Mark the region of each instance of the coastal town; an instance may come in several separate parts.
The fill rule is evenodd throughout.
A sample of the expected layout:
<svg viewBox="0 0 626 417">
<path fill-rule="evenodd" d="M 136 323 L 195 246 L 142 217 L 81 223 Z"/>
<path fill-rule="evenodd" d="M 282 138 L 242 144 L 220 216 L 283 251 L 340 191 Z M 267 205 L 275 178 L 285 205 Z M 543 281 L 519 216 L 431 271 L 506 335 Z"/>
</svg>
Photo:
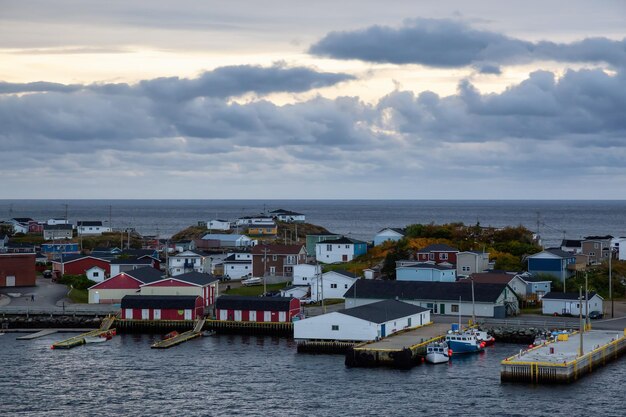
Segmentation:
<svg viewBox="0 0 626 417">
<path fill-rule="evenodd" d="M 3 222 L 0 238 L 0 307 L 4 332 L 20 325 L 9 318 L 39 311 L 44 315 L 61 314 L 66 310 L 103 317 L 100 330 L 60 342 L 52 347 L 65 348 L 111 337 L 111 330 L 168 333 L 152 347 L 171 347 L 202 335 L 223 332 L 277 334 L 295 338 L 300 352 L 346 353 L 346 365 L 411 367 L 436 350 L 445 351 L 441 358 L 468 351 L 466 338 L 478 352 L 494 340 L 494 332 L 477 331 L 475 326 L 490 320 L 530 317 L 570 318 L 585 317 L 585 322 L 615 316 L 615 298 L 621 312 L 625 285 L 626 237 L 588 236 L 583 239 L 563 239 L 560 247 L 542 247 L 540 236 L 520 226 L 499 228 L 459 224 L 427 225 L 420 224 L 383 228 L 368 243 L 306 223 L 306 215 L 281 208 L 235 219 L 211 219 L 192 226 L 168 238 L 141 235 L 132 229 L 113 230 L 102 220 L 49 219 L 45 221 L 16 217 Z M 63 296 L 52 302 L 38 294 L 39 287 L 64 287 Z M 568 327 L 577 329 L 575 318 Z M 577 291 L 584 281 L 585 293 Z M 386 346 L 377 351 L 376 343 Z"/>
</svg>

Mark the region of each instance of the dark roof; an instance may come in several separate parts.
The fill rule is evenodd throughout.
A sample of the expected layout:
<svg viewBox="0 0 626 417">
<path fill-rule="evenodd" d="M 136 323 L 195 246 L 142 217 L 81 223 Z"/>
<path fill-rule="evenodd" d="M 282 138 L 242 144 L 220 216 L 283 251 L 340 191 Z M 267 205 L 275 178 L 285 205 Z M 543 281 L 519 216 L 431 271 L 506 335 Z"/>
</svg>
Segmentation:
<svg viewBox="0 0 626 417">
<path fill-rule="evenodd" d="M 251 253 L 255 255 L 263 255 L 265 254 L 264 250 L 267 249 L 267 254 L 270 255 L 276 254 L 279 255 L 287 255 L 285 254 L 295 255 L 299 254 L 303 247 L 303 245 L 266 245 L 262 244 L 256 246 L 252 249 Z"/>
<path fill-rule="evenodd" d="M 123 265 L 150 265 L 152 261 L 149 259 L 139 259 L 132 257 L 130 258 L 124 258 L 120 259 L 120 258 L 113 259 L 109 262 L 112 264 Z"/>
<path fill-rule="evenodd" d="M 305 235 L 308 236 L 340 236 L 339 234 L 330 232 L 321 232 L 320 233 L 310 234 Z"/>
<path fill-rule="evenodd" d="M 546 293 L 541 299 L 568 300 L 579 300 L 579 293 L 577 292 L 573 293 L 553 292 Z M 589 292 L 589 299 L 593 298 L 597 294 L 594 292 Z M 583 293 L 582 297 L 584 300 L 585 294 Z"/>
<path fill-rule="evenodd" d="M 450 267 L 431 263 L 419 262 L 414 262 L 416 263 L 406 264 L 400 267 L 422 268 L 427 268 L 441 270 L 451 270 L 455 269 L 454 267 Z"/>
<path fill-rule="evenodd" d="M 405 235 L 406 231 L 406 229 L 404 228 L 400 228 L 386 227 L 376 232 L 379 233 L 380 233 L 386 230 L 391 230 L 403 235 Z"/>
<path fill-rule="evenodd" d="M 458 252 L 458 249 L 455 248 L 445 244 L 433 244 L 425 247 L 417 251 L 417 253 L 429 253 L 434 251 L 441 252 Z"/>
<path fill-rule="evenodd" d="M 61 263 L 64 263 L 87 257 L 87 255 L 77 254 L 62 254 L 60 260 Z"/>
<path fill-rule="evenodd" d="M 295 215 L 300 216 L 304 214 L 300 213 L 282 209 L 278 209 L 276 210 L 270 212 L 270 213 L 278 215 Z"/>
<path fill-rule="evenodd" d="M 222 295 L 216 299 L 216 309 L 223 309 L 247 310 L 268 311 L 290 311 L 290 303 L 293 298 L 289 297 L 260 297 L 246 296 Z"/>
<path fill-rule="evenodd" d="M 471 285 L 445 282 L 388 281 L 376 280 L 359 280 L 345 292 L 344 298 L 354 298 L 356 293 L 356 298 L 389 299 L 394 299 L 397 297 L 401 300 L 443 300 L 458 301 L 459 297 L 463 300 L 468 301 L 472 300 Z M 478 302 L 495 302 L 507 286 L 506 284 L 488 284 L 478 283 L 474 285 L 475 299 Z"/>
<path fill-rule="evenodd" d="M 13 220 L 19 223 L 27 223 L 31 221 L 35 221 L 31 218 L 26 217 L 24 218 L 14 218 L 10 219 Z"/>
<path fill-rule="evenodd" d="M 77 226 L 102 226 L 102 221 L 78 221 L 77 224 Z"/>
<path fill-rule="evenodd" d="M 170 278 L 179 280 L 184 281 L 198 285 L 203 286 L 219 280 L 219 279 L 210 274 L 195 272 L 197 271 L 186 273 L 179 275 L 171 277 Z"/>
<path fill-rule="evenodd" d="M 225 258 L 224 257 L 223 263 L 235 263 L 233 264 L 240 263 L 250 263 L 253 261 L 250 259 L 236 259 L 236 254 L 232 254 Z"/>
<path fill-rule="evenodd" d="M 332 271 L 327 271 L 330 272 L 334 272 L 347 277 L 352 278 L 359 278 L 359 275 L 354 274 L 348 271 L 340 269 L 339 269 Z"/>
<path fill-rule="evenodd" d="M 115 247 L 96 247 L 91 251 L 94 252 L 102 252 L 113 253 L 122 251 L 119 248 Z"/>
<path fill-rule="evenodd" d="M 144 295 L 125 295 L 121 301 L 121 308 L 124 309 L 128 308 L 143 309 L 153 308 L 168 309 L 194 309 L 198 296 L 187 296 L 165 295 L 152 296 Z"/>
<path fill-rule="evenodd" d="M 470 275 L 471 278 L 459 280 L 460 283 L 469 283 L 473 280 L 475 284 L 478 283 L 483 283 L 508 284 L 515 276 L 515 275 L 503 273 L 475 273 Z"/>
<path fill-rule="evenodd" d="M 318 242 L 318 244 L 361 244 L 365 243 L 365 242 L 354 239 L 348 238 L 344 236 L 338 239 L 334 239 L 326 240 Z"/>
<path fill-rule="evenodd" d="M 122 255 L 134 256 L 138 258 L 144 256 L 153 256 L 156 250 L 152 249 L 125 249 L 119 254 Z"/>
<path fill-rule="evenodd" d="M 561 247 L 578 247 L 578 248 L 582 246 L 582 240 L 578 240 L 564 239 L 561 243 Z"/>
<path fill-rule="evenodd" d="M 587 236 L 586 235 L 585 240 L 609 240 L 613 238 L 615 238 L 611 235 L 607 235 L 603 236 Z"/>
<path fill-rule="evenodd" d="M 391 299 L 352 308 L 338 311 L 339 313 L 376 323 L 383 323 L 392 320 L 405 317 L 427 311 L 428 309 L 408 303 Z"/>
<path fill-rule="evenodd" d="M 160 280 L 164 277 L 164 273 L 157 269 L 150 266 L 139 268 L 133 270 L 121 272 L 138 280 L 144 284 L 154 282 Z"/>
<path fill-rule="evenodd" d="M 48 224 L 44 225 L 44 230 L 73 230 L 73 226 L 70 224 L 65 224 L 47 225 Z"/>
<path fill-rule="evenodd" d="M 547 248 L 549 249 L 545 249 L 545 251 L 555 255 L 562 258 L 571 258 L 575 256 L 574 254 L 567 252 L 564 251 L 559 248 Z"/>
</svg>

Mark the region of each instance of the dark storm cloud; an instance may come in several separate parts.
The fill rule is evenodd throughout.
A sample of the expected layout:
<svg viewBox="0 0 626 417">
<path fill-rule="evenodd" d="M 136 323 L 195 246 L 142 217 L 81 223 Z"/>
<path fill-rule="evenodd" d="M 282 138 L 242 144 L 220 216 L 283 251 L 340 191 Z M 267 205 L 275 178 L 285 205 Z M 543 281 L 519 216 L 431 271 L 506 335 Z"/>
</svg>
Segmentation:
<svg viewBox="0 0 626 417">
<path fill-rule="evenodd" d="M 166 77 L 142 81 L 137 84 L 131 85 L 122 83 L 118 84 L 67 85 L 55 83 L 42 82 L 26 83 L 12 83 L 0 82 L 0 94 L 36 92 L 70 92 L 82 89 L 111 94 L 121 94 L 146 96 L 161 100 L 185 101 L 200 97 L 217 97 L 221 98 L 237 96 L 249 93 L 253 93 L 261 95 L 278 92 L 289 92 L 296 93 L 334 85 L 341 82 L 354 79 L 352 75 L 338 73 L 320 72 L 304 67 L 288 67 L 278 64 L 270 67 L 265 67 L 246 65 L 221 67 L 211 71 L 206 71 L 196 78 Z"/>
<path fill-rule="evenodd" d="M 402 64 L 420 64 L 433 67 L 448 68 L 461 67 L 474 64 L 480 68 L 483 63 L 493 70 L 497 65 L 523 63 L 539 60 L 550 60 L 566 62 L 604 62 L 620 68 L 626 64 L 626 39 L 616 41 L 605 38 L 591 38 L 567 44 L 548 42 L 539 42 L 535 43 L 509 37 L 490 31 L 474 29 L 461 21 L 447 20 L 416 19 L 407 21 L 402 27 L 374 26 L 354 31 L 332 32 L 310 47 L 309 52 L 316 55 L 340 59 L 355 59 L 372 62 Z"/>
</svg>

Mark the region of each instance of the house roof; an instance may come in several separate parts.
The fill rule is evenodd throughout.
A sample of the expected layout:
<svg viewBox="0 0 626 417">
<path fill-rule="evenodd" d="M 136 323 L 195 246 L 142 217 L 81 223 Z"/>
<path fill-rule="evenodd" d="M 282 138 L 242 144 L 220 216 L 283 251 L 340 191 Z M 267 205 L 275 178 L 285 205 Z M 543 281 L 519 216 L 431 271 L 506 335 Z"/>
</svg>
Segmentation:
<svg viewBox="0 0 626 417">
<path fill-rule="evenodd" d="M 152 249 L 124 249 L 120 254 L 120 255 L 124 255 L 133 256 L 138 258 L 144 256 L 153 256 L 156 250 Z"/>
<path fill-rule="evenodd" d="M 202 286 L 208 285 L 220 279 L 210 274 L 196 272 L 195 271 L 190 272 L 175 276 L 170 278 L 183 281 L 197 285 Z"/>
<path fill-rule="evenodd" d="M 345 276 L 349 278 L 359 278 L 359 275 L 354 274 L 348 271 L 340 269 L 336 270 L 326 272 L 334 272 L 341 275 Z"/>
<path fill-rule="evenodd" d="M 19 217 L 20 218 L 15 218 L 9 219 L 19 223 L 27 223 L 33 221 L 35 221 L 31 218 L 26 217 L 24 218 Z"/>
<path fill-rule="evenodd" d="M 247 310 L 268 311 L 290 311 L 290 303 L 293 298 L 289 297 L 260 297 L 246 296 L 222 295 L 216 299 L 216 309 L 223 309 Z"/>
<path fill-rule="evenodd" d="M 77 224 L 77 226 L 103 226 L 102 221 L 78 221 Z"/>
<path fill-rule="evenodd" d="M 113 259 L 109 262 L 113 265 L 113 264 L 120 265 L 151 265 L 151 259 L 139 259 L 132 257 L 134 258 L 121 258 Z"/>
<path fill-rule="evenodd" d="M 553 300 L 579 300 L 579 293 L 577 292 L 568 293 L 558 292 L 549 292 L 542 297 L 542 300 L 548 299 Z M 598 293 L 594 292 L 589 292 L 589 299 L 593 298 Z M 583 293 L 582 297 L 584 300 L 585 294 Z M 603 297 L 597 295 L 601 298 Z"/>
<path fill-rule="evenodd" d="M 391 299 L 352 308 L 338 311 L 338 313 L 362 319 L 368 321 L 380 324 L 392 320 L 405 317 L 427 311 L 428 309 L 408 303 Z"/>
<path fill-rule="evenodd" d="M 416 263 L 406 264 L 400 267 L 405 268 L 429 269 L 444 270 L 442 271 L 449 270 L 454 270 L 455 268 L 442 265 L 439 265 L 431 263 L 419 262 L 414 262 Z"/>
<path fill-rule="evenodd" d="M 162 279 L 165 274 L 161 271 L 156 269 L 150 266 L 139 268 L 133 270 L 127 271 L 121 273 L 132 277 L 145 284 L 157 281 Z"/>
<path fill-rule="evenodd" d="M 316 244 L 362 244 L 366 242 L 364 242 L 359 240 L 348 238 L 344 236 L 338 239 L 333 239 L 321 241 Z"/>
<path fill-rule="evenodd" d="M 203 236 L 201 240 L 212 240 L 231 241 L 235 241 L 241 238 L 246 236 L 239 234 L 212 234 L 210 233 Z"/>
<path fill-rule="evenodd" d="M 45 224 L 43 228 L 45 229 L 43 230 L 73 230 L 73 226 L 70 224 L 61 224 L 49 225 Z"/>
<path fill-rule="evenodd" d="M 561 243 L 561 247 L 573 247 L 580 248 L 582 245 L 582 240 L 563 239 Z"/>
<path fill-rule="evenodd" d="M 460 252 L 455 248 L 445 244 L 433 244 L 425 247 L 417 251 L 417 253 L 443 252 Z"/>
<path fill-rule="evenodd" d="M 227 263 L 250 263 L 253 261 L 250 259 L 236 259 L 236 254 L 232 254 L 225 258 L 224 258 L 222 262 Z"/>
<path fill-rule="evenodd" d="M 406 232 L 406 229 L 404 228 L 400 228 L 386 227 L 376 232 L 379 233 L 380 233 L 386 230 L 391 230 L 404 236 Z"/>
<path fill-rule="evenodd" d="M 101 252 L 114 253 L 121 252 L 121 250 L 119 248 L 115 247 L 96 247 L 92 250 L 92 254 L 94 252 Z"/>
<path fill-rule="evenodd" d="M 475 284 L 478 283 L 508 284 L 512 280 L 514 279 L 515 275 L 504 273 L 475 273 L 470 275 L 471 278 L 459 280 L 460 283 L 469 283 L 473 280 Z"/>
<path fill-rule="evenodd" d="M 271 214 L 282 215 L 283 215 L 302 216 L 303 214 L 288 210 L 282 209 L 278 209 L 270 212 Z"/>
<path fill-rule="evenodd" d="M 300 253 L 304 246 L 302 245 L 268 245 L 262 244 L 254 247 L 251 252 L 254 255 L 274 254 L 281 255 L 296 255 Z M 264 251 L 267 250 L 267 252 Z"/>
<path fill-rule="evenodd" d="M 548 248 L 544 250 L 546 251 L 544 252 L 548 252 L 561 258 L 572 258 L 574 255 L 572 253 L 566 252 L 562 250 L 559 248 Z"/>
<path fill-rule="evenodd" d="M 609 240 L 615 237 L 611 235 L 606 235 L 604 236 L 587 236 L 586 235 L 585 240 Z"/>
<path fill-rule="evenodd" d="M 397 297 L 401 300 L 403 299 L 412 300 L 443 300 L 458 301 L 460 297 L 463 300 L 468 301 L 472 299 L 472 290 L 471 286 L 457 283 L 441 282 L 397 281 L 367 280 L 358 280 L 345 293 L 344 298 L 354 298 L 356 293 L 356 298 L 387 299 L 393 299 Z M 479 283 L 474 285 L 474 294 L 476 302 L 495 302 L 507 286 L 506 284 L 487 284 Z"/>
<path fill-rule="evenodd" d="M 198 296 L 186 296 L 164 295 L 125 295 L 121 301 L 121 308 L 124 309 L 128 308 L 143 309 L 153 308 L 166 309 L 194 309 Z"/>
</svg>

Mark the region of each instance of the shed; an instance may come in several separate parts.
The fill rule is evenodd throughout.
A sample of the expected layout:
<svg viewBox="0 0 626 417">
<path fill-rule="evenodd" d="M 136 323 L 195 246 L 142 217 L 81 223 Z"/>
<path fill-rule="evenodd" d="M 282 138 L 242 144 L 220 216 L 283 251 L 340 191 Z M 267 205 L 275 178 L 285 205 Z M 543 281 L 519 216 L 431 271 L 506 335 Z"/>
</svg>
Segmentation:
<svg viewBox="0 0 626 417">
<path fill-rule="evenodd" d="M 216 316 L 218 320 L 231 321 L 274 322 L 290 322 L 294 317 L 300 313 L 300 302 L 298 299 L 289 297 L 263 297 L 241 296 L 233 296 L 225 295 L 217 298 L 216 305 Z"/>
<path fill-rule="evenodd" d="M 586 317 L 585 300 L 585 296 L 584 292 L 581 299 L 578 292 L 572 293 L 550 292 L 542 297 L 542 313 L 549 315 L 569 315 L 578 316 L 582 308 L 582 315 Z M 589 312 L 596 311 L 603 312 L 603 298 L 595 292 L 590 292 L 588 301 L 589 307 Z"/>
<path fill-rule="evenodd" d="M 194 272 L 190 272 L 172 277 L 163 277 L 162 279 L 149 282 L 141 285 L 140 290 L 140 295 L 177 295 L 198 296 L 203 299 L 203 305 L 208 307 L 214 303 L 217 294 L 219 279 L 209 274 Z"/>
<path fill-rule="evenodd" d="M 155 296 L 139 295 L 125 295 L 121 301 L 121 319 L 146 320 L 194 320 L 202 316 L 204 310 L 201 297 L 191 296 L 182 296 L 160 295 Z"/>
</svg>

